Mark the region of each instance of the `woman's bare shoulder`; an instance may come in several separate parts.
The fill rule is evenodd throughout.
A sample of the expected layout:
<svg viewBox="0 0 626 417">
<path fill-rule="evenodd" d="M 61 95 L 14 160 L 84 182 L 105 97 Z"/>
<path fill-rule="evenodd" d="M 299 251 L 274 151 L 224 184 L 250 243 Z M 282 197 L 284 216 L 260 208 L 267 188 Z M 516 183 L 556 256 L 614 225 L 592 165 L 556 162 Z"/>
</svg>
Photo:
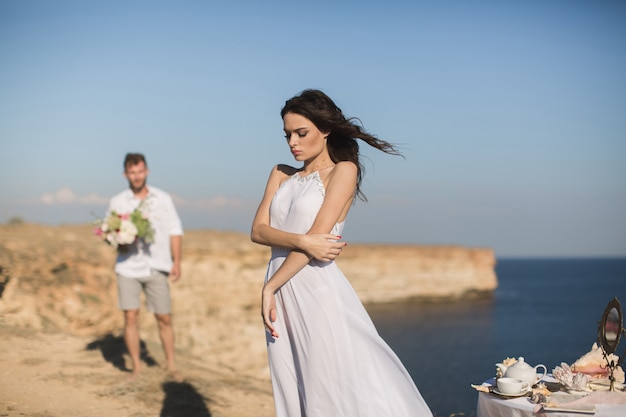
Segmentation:
<svg viewBox="0 0 626 417">
<path fill-rule="evenodd" d="M 274 167 L 273 172 L 277 172 L 281 173 L 286 176 L 290 176 L 294 174 L 299 171 L 299 169 L 285 164 L 279 164 Z"/>
<path fill-rule="evenodd" d="M 329 187 L 333 183 L 343 183 L 350 184 L 355 183 L 358 175 L 358 169 L 356 165 L 352 162 L 348 161 L 341 161 L 336 163 L 331 172 L 327 176 L 324 180 L 325 186 Z"/>
<path fill-rule="evenodd" d="M 335 176 L 339 175 L 342 176 L 350 176 L 357 175 L 358 169 L 357 165 L 350 161 L 339 161 L 334 167 L 332 171 L 332 175 Z"/>
<path fill-rule="evenodd" d="M 358 167 L 357 166 L 354 162 L 350 161 L 341 161 L 337 163 L 336 162 L 335 169 L 337 169 L 338 168 L 342 170 L 352 170 L 356 172 Z"/>
<path fill-rule="evenodd" d="M 268 181 L 268 186 L 273 183 L 276 187 L 283 182 L 288 178 L 298 172 L 298 169 L 284 164 L 279 164 L 273 167 Z"/>
</svg>

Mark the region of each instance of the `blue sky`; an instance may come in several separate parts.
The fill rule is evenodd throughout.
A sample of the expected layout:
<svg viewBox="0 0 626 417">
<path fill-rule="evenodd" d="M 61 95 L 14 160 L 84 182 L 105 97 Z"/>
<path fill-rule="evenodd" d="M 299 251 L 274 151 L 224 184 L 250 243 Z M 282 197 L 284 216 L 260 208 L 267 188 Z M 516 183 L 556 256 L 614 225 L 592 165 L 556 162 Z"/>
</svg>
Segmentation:
<svg viewBox="0 0 626 417">
<path fill-rule="evenodd" d="M 51 224 L 88 222 L 105 211 L 107 199 L 127 186 L 122 174 L 122 158 L 128 150 L 146 153 L 151 171 L 149 182 L 174 194 L 185 227 L 248 231 L 272 165 L 293 162 L 283 137 L 279 111 L 285 100 L 308 87 L 326 91 L 349 116 L 359 117 L 368 131 L 401 146 L 405 159 L 363 149 L 367 174 L 362 188 L 370 201 L 354 205 L 344 235 L 346 241 L 491 246 L 499 256 L 626 256 L 626 3 L 618 1 L 320 1 L 316 2 L 196 1 L 110 2 L 3 0 L 0 9 L 0 223 L 18 215 L 28 221 Z"/>
</svg>

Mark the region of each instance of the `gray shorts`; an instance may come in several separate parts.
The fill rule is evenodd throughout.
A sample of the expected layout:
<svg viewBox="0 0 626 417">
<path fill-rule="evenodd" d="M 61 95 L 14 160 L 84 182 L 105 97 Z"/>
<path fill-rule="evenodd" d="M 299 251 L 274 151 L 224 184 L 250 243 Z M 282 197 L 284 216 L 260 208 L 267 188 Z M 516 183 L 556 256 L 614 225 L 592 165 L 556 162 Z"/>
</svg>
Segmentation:
<svg viewBox="0 0 626 417">
<path fill-rule="evenodd" d="M 171 302 L 169 290 L 168 274 L 164 272 L 153 270 L 152 275 L 140 278 L 132 278 L 117 274 L 118 298 L 118 305 L 121 310 L 140 310 L 140 294 L 142 289 L 144 290 L 147 308 L 151 312 L 157 314 L 171 314 Z"/>
</svg>

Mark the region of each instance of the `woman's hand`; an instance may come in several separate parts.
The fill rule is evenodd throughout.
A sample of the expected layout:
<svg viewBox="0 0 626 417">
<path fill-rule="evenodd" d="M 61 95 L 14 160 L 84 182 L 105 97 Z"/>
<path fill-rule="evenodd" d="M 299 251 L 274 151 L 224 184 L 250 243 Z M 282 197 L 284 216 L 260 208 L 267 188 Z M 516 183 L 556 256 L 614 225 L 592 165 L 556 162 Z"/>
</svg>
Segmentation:
<svg viewBox="0 0 626 417">
<path fill-rule="evenodd" d="M 325 262 L 329 262 L 335 259 L 341 252 L 341 250 L 348 244 L 345 242 L 339 242 L 340 236 L 329 234 L 307 234 L 301 236 L 301 242 L 300 246 L 303 251 L 316 260 Z"/>
<path fill-rule="evenodd" d="M 273 290 L 266 285 L 263 287 L 262 294 L 262 316 L 265 327 L 272 337 L 278 338 L 279 336 L 274 327 L 272 323 L 276 321 L 276 306 L 274 290 Z"/>
</svg>

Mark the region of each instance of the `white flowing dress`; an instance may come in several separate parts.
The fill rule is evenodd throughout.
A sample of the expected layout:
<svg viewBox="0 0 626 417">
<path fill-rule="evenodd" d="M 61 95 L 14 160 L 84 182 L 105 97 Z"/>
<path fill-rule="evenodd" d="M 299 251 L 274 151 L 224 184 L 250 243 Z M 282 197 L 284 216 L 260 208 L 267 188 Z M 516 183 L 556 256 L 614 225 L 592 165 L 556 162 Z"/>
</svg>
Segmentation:
<svg viewBox="0 0 626 417">
<path fill-rule="evenodd" d="M 351 285 L 334 262 L 325 263 L 313 260 L 276 292 L 277 320 L 274 324 L 280 337 L 274 338 L 266 332 L 268 353 L 277 417 L 413 417 L 432 416 L 431 412 L 402 363 L 388 345 L 383 341 Z M 272 227 L 285 231 L 302 234 L 306 233 L 312 225 L 324 199 L 325 190 L 318 171 L 304 177 L 296 173 L 283 182 L 273 198 L 270 210 L 270 223 Z M 273 247 L 265 280 L 270 279 L 289 253 L 288 249 Z M 340 235 L 343 227 L 342 223 L 336 225 L 331 233 Z"/>
</svg>

